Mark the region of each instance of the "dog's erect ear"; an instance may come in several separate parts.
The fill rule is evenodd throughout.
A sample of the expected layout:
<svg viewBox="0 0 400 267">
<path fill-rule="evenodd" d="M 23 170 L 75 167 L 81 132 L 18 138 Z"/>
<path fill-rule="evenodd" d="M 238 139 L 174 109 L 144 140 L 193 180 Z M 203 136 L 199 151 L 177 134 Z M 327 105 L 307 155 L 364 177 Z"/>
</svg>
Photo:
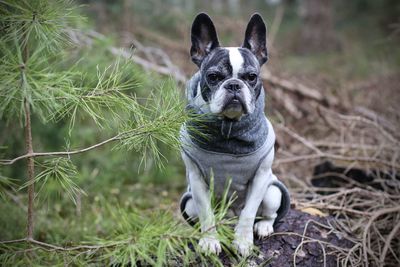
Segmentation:
<svg viewBox="0 0 400 267">
<path fill-rule="evenodd" d="M 211 51 L 215 48 L 219 46 L 219 43 L 215 27 L 211 19 L 208 15 L 204 13 L 199 13 L 196 17 L 192 25 L 191 34 L 191 38 L 192 46 L 190 52 L 192 60 L 196 65 L 200 67 L 201 63 L 206 56 Z"/>
<path fill-rule="evenodd" d="M 242 47 L 251 50 L 258 60 L 260 64 L 260 66 L 265 63 L 268 59 L 268 55 L 266 45 L 266 27 L 264 22 L 261 16 L 256 12 L 251 18 L 247 26 L 245 34 L 245 38 Z"/>
</svg>

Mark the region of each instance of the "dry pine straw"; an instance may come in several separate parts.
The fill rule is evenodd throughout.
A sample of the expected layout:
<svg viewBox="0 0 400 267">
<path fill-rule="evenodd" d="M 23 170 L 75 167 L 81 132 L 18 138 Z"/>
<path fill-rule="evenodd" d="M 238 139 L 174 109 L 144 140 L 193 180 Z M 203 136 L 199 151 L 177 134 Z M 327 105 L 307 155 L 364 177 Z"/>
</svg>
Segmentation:
<svg viewBox="0 0 400 267">
<path fill-rule="evenodd" d="M 337 231 L 353 242 L 353 246 L 349 249 L 335 249 L 340 266 L 400 266 L 400 194 L 399 165 L 400 143 L 398 137 L 376 121 L 364 117 L 340 114 L 331 109 L 327 109 L 319 106 L 319 120 L 315 118 L 313 125 L 313 137 L 306 137 L 283 125 L 279 125 L 275 128 L 286 146 L 278 150 L 275 166 L 280 176 L 290 187 L 294 204 L 297 209 L 313 208 L 334 217 L 335 225 L 319 225 L 333 231 Z M 345 168 L 344 173 L 334 175 L 341 178 L 336 187 L 319 188 L 312 186 L 311 181 L 314 177 L 310 173 L 312 164 L 317 164 L 322 159 L 331 161 Z M 353 168 L 361 169 L 369 175 L 374 176 L 374 183 L 356 181 L 346 175 L 346 171 Z M 301 242 L 318 242 L 322 247 L 330 244 L 323 244 L 317 240 L 311 240 L 304 237 Z M 332 177 L 332 173 L 326 173 L 319 176 L 327 176 Z M 311 140 L 319 135 L 324 137 L 317 140 Z M 296 250 L 297 254 L 301 249 L 300 245 Z M 308 179 L 299 179 L 303 175 Z"/>
</svg>

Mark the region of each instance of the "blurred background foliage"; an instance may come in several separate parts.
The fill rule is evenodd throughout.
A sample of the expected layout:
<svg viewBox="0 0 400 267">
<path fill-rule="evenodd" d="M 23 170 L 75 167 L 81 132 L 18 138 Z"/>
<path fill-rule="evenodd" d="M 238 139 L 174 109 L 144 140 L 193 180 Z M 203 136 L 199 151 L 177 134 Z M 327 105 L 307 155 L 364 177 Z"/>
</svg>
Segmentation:
<svg viewBox="0 0 400 267">
<path fill-rule="evenodd" d="M 395 0 L 357 0 L 353 1 L 335 0 L 298 0 L 210 0 L 204 1 L 184 0 L 148 1 L 130 0 L 81 0 L 73 3 L 80 6 L 77 12 L 79 16 L 88 17 L 87 21 L 77 20 L 74 27 L 84 31 L 94 30 L 106 37 L 94 41 L 92 45 L 67 48 L 57 58 L 57 62 L 48 62 L 51 67 L 60 70 L 74 66 L 75 71 L 85 73 L 82 83 L 89 87 L 95 86 L 98 79 L 97 70 L 107 68 L 117 57 L 108 50 L 109 46 L 133 48 L 132 38 L 144 44 L 162 48 L 187 77 L 196 70 L 189 57 L 191 21 L 198 12 L 205 11 L 214 19 L 222 45 L 236 46 L 242 43 L 246 23 L 252 13 L 258 12 L 264 17 L 269 29 L 270 60 L 266 68 L 274 73 L 278 73 L 337 95 L 342 95 L 344 100 L 353 105 L 361 104 L 386 112 L 388 116 L 398 118 L 398 112 L 385 109 L 399 99 L 398 87 L 400 64 L 400 2 Z M 177 214 L 177 206 L 180 195 L 185 189 L 185 171 L 178 152 L 161 145 L 160 150 L 165 159 L 164 168 L 158 168 L 153 160 L 149 159 L 146 164 L 141 164 L 142 155 L 132 151 L 112 150 L 112 144 L 71 158 L 77 168 L 77 185 L 85 191 L 87 195 L 79 194 L 76 206 L 65 194 L 53 194 L 56 188 L 47 187 L 49 198 L 39 198 L 36 202 L 36 238 L 50 243 L 78 242 L 88 237 L 105 236 L 113 229 L 114 221 L 111 214 L 114 206 L 129 210 L 141 210 L 146 214 L 158 209 L 171 211 Z M 43 121 L 36 115 L 31 119 L 35 151 L 63 151 L 68 143 L 76 147 L 84 147 L 108 138 L 114 129 L 101 127 L 85 116 L 78 115 L 73 130 L 69 133 L 69 120 L 64 118 L 56 122 Z M 11 191 L 10 195 L 0 202 L 0 240 L 22 238 L 25 233 L 25 193 Z M 163 94 L 162 90 L 153 90 L 166 85 L 183 93 L 183 85 L 170 84 L 170 78 L 146 71 L 140 65 L 122 69 L 122 79 L 134 80 L 137 85 L 128 90 L 140 97 L 149 97 L 150 92 Z M 25 153 L 22 124 L 16 119 L 7 120 L 1 119 L 0 124 L 0 158 L 12 158 Z M 18 187 L 24 184 L 26 175 L 25 162 L 21 161 L 11 166 L 1 166 L 1 176 L 13 178 Z M 358 83 L 385 78 L 384 88 L 357 89 Z M 275 114 L 280 107 L 270 101 L 267 105 L 269 114 Z M 318 21 L 313 21 L 313 14 L 326 14 Z M 324 40 L 314 40 L 323 36 Z M 296 120 L 288 118 L 296 125 Z"/>
</svg>

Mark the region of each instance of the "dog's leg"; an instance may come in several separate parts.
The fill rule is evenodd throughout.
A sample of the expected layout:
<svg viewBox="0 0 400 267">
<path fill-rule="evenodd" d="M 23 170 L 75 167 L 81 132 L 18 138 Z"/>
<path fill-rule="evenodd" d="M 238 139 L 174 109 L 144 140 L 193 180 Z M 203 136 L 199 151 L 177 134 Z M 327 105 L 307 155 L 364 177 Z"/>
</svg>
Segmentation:
<svg viewBox="0 0 400 267">
<path fill-rule="evenodd" d="M 245 206 L 241 212 L 238 223 L 235 229 L 235 239 L 233 244 L 241 255 L 245 256 L 249 255 L 253 244 L 253 227 L 256 215 L 258 210 L 270 184 L 272 180 L 272 174 L 271 167 L 274 156 L 274 151 L 272 150 L 263 161 L 257 171 L 255 176 L 253 180 L 250 184 L 248 189 Z"/>
<path fill-rule="evenodd" d="M 192 202 L 188 201 L 185 210 L 187 210 L 192 218 L 196 216 L 194 213 L 195 209 L 197 212 L 197 216 L 199 219 L 202 233 L 205 235 L 200 239 L 199 244 L 204 251 L 219 254 L 221 251 L 221 246 L 219 241 L 217 238 L 217 234 L 215 226 L 215 218 L 212 210 L 210 198 L 210 193 L 207 184 L 202 176 L 200 171 L 194 162 L 183 153 L 182 152 L 182 157 L 185 163 L 187 169 L 187 173 L 192 195 Z"/>
<path fill-rule="evenodd" d="M 274 232 L 273 225 L 277 216 L 277 212 L 281 205 L 282 193 L 280 189 L 274 185 L 269 186 L 261 204 L 261 215 L 263 219 L 257 222 L 254 226 L 254 230 L 257 235 L 261 238 L 266 237 Z M 273 180 L 277 179 L 273 173 L 272 175 Z"/>
</svg>

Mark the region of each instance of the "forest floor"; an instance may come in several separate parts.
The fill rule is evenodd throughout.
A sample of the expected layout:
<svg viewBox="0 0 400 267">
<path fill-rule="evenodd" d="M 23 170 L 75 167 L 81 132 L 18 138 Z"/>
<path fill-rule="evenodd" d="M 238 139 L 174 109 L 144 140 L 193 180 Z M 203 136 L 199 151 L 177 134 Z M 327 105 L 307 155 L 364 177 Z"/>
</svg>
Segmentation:
<svg viewBox="0 0 400 267">
<path fill-rule="evenodd" d="M 400 248 L 400 173 L 400 114 L 397 107 L 399 102 L 400 69 L 379 60 L 365 63 L 368 53 L 363 54 L 349 41 L 342 50 L 327 55 L 307 56 L 287 56 L 285 48 L 271 46 L 271 59 L 262 71 L 267 97 L 266 112 L 273 124 L 277 135 L 276 156 L 273 167 L 276 174 L 288 187 L 292 196 L 292 209 L 270 238 L 255 241 L 259 250 L 246 262 L 251 266 L 378 266 L 398 266 L 400 262 L 398 252 Z M 134 211 L 150 218 L 146 223 L 156 223 L 158 219 L 148 215 L 160 211 L 171 214 L 176 221 L 183 223 L 177 208 L 180 196 L 185 190 L 185 171 L 177 153 L 164 149 L 168 162 L 163 170 L 156 170 L 155 164 L 150 162 L 138 173 L 138 164 L 132 164 L 132 156 L 125 152 L 90 152 L 84 157 L 79 157 L 81 177 L 78 182 L 88 195 L 81 195 L 77 205 L 72 205 L 64 195 L 61 201 L 54 202 L 37 198 L 37 221 L 35 239 L 68 247 L 78 244 L 97 244 L 104 249 L 103 242 L 124 223 L 123 216 L 116 214 L 116 210 Z M 183 93 L 184 83 L 196 70 L 188 55 L 189 39 L 186 29 L 188 25 L 180 25 L 174 34 L 179 36 L 170 37 L 165 33 L 149 31 L 144 27 L 137 27 L 124 33 L 119 41 L 104 52 L 109 58 L 121 54 L 120 46 L 131 55 L 129 48 L 134 47 L 137 64 L 151 77 L 170 76 L 177 81 Z M 0 205 L 1 220 L 0 240 L 24 238 L 25 226 L 26 196 L 21 192 L 9 191 L 11 201 Z M 97 253 L 99 249 L 88 249 L 70 256 L 64 251 L 56 255 L 57 249 L 46 247 L 41 264 L 58 262 L 64 257 L 65 262 L 78 265 L 80 256 L 89 258 Z M 236 32 L 238 28 L 244 29 L 244 21 L 222 17 L 216 20 L 220 32 Z M 85 32 L 78 41 L 86 47 L 91 45 L 86 41 L 105 37 L 94 32 Z M 82 122 L 80 130 L 87 135 L 100 135 L 99 131 L 89 130 Z M 233 265 L 232 258 L 223 253 L 220 260 L 227 266 Z M 22 249 L 16 247 L 14 257 L 33 248 L 28 246 Z M 239 32 L 230 39 L 239 44 L 243 38 Z M 87 141 L 82 135 L 76 135 L 74 140 Z M 42 133 L 39 125 L 36 135 Z"/>
<path fill-rule="evenodd" d="M 393 266 L 400 263 L 398 256 L 400 208 L 398 195 L 400 191 L 400 134 L 400 118 L 397 106 L 400 100 L 399 88 L 400 78 L 398 67 L 393 68 L 383 63 L 376 69 L 373 62 L 359 62 L 363 56 L 359 49 L 344 41 L 342 49 L 327 56 L 301 57 L 296 58 L 284 55 L 283 49 L 272 46 L 271 59 L 262 72 L 267 96 L 267 115 L 273 122 L 277 135 L 277 151 L 273 170 L 289 187 L 292 194 L 292 211 L 277 229 L 277 234 L 266 240 L 256 242 L 262 253 L 254 260 L 256 265 L 269 262 L 270 266 L 293 266 L 293 261 L 299 266 L 336 266 L 337 261 L 342 266 L 382 265 Z M 144 42 L 157 43 L 163 52 L 158 62 L 170 69 L 172 77 L 189 77 L 196 71 L 188 56 L 189 36 L 181 35 L 182 42 L 176 42 L 164 35 L 138 30 L 122 40 L 122 45 L 135 47 L 137 54 L 145 58 L 149 51 L 143 50 L 135 37 Z M 233 32 L 238 28 L 243 28 L 244 22 L 222 18 L 216 25 L 226 25 L 218 30 Z M 173 65 L 165 64 L 165 57 L 171 57 Z M 236 34 L 232 39 L 240 42 L 241 34 Z M 300 67 L 302 61 L 308 62 L 305 68 Z"/>
</svg>

